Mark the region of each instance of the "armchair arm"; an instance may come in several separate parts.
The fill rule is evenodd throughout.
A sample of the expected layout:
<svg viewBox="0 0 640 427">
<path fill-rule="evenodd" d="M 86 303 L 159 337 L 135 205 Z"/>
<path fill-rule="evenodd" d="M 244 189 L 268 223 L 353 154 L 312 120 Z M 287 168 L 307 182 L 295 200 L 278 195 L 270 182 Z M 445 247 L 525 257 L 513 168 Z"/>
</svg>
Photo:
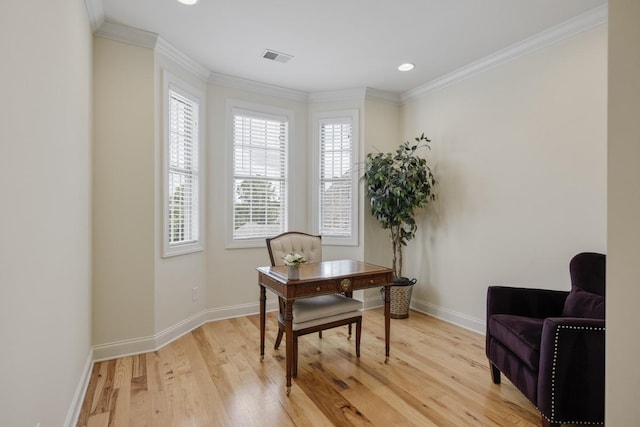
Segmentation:
<svg viewBox="0 0 640 427">
<path fill-rule="evenodd" d="M 549 318 L 544 321 L 540 351 L 537 406 L 543 416 L 552 422 L 570 423 L 574 421 L 600 423 L 604 422 L 605 359 L 605 320 L 580 318 Z"/>
<path fill-rule="evenodd" d="M 553 290 L 498 286 L 489 286 L 487 294 L 487 325 L 489 317 L 493 314 L 507 314 L 538 318 L 544 318 L 561 315 L 565 300 L 569 292 Z"/>
</svg>

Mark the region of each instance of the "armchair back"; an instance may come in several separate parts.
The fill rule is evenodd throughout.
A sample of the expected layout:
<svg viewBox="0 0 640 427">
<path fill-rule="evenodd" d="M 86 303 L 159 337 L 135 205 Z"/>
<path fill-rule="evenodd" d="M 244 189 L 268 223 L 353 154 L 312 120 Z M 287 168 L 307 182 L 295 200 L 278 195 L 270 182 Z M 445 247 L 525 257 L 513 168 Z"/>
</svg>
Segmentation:
<svg viewBox="0 0 640 427">
<path fill-rule="evenodd" d="M 605 296 L 606 259 L 606 255 L 602 254 L 589 252 L 583 252 L 574 256 L 570 262 L 570 273 L 572 289 L 578 288 L 597 295 Z"/>
</svg>

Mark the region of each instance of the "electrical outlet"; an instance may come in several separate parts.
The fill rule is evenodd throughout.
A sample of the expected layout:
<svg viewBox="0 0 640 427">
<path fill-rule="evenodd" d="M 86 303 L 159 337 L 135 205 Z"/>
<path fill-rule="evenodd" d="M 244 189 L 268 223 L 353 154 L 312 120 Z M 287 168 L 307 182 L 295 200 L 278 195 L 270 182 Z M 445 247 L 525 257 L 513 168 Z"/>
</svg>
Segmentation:
<svg viewBox="0 0 640 427">
<path fill-rule="evenodd" d="M 192 290 L 192 301 L 196 302 L 199 298 L 199 288 L 197 287 L 193 287 Z"/>
</svg>

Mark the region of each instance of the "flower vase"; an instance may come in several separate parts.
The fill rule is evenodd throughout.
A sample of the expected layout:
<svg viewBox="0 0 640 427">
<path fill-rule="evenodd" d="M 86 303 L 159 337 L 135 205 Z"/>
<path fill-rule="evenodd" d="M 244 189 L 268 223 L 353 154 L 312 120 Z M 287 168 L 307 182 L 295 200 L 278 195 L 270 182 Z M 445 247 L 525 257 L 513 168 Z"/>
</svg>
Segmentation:
<svg viewBox="0 0 640 427">
<path fill-rule="evenodd" d="M 290 265 L 288 267 L 288 279 L 295 280 L 299 280 L 299 276 L 300 268 L 296 266 Z"/>
</svg>

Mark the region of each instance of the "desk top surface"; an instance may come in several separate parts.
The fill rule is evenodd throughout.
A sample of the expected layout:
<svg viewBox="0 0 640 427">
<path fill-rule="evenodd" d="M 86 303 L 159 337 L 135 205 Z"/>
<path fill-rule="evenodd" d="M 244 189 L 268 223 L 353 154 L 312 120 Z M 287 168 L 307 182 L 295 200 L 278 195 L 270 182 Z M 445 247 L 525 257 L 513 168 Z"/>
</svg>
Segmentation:
<svg viewBox="0 0 640 427">
<path fill-rule="evenodd" d="M 334 261 L 324 261 L 317 263 L 306 263 L 301 265 L 300 269 L 299 280 L 293 280 L 289 281 L 287 277 L 288 266 L 272 266 L 258 267 L 257 271 L 283 283 L 303 283 L 311 281 L 327 279 L 334 279 L 344 277 L 350 277 L 373 274 L 393 274 L 392 269 L 375 265 L 353 260 L 338 260 Z"/>
</svg>

